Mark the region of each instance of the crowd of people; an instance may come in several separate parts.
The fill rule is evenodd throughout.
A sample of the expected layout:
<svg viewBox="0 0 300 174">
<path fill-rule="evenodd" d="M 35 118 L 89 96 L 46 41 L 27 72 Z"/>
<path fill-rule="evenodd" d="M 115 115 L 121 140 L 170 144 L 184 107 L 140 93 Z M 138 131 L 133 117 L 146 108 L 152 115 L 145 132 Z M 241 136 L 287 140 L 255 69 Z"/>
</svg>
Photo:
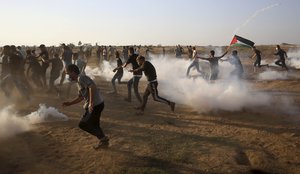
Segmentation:
<svg viewBox="0 0 300 174">
<path fill-rule="evenodd" d="M 93 148 L 97 149 L 109 146 L 109 139 L 104 133 L 100 126 L 100 121 L 101 113 L 104 108 L 104 101 L 102 95 L 95 82 L 89 77 L 85 75 L 85 68 L 92 54 L 91 48 L 87 49 L 80 47 L 76 52 L 73 46 L 63 44 L 59 47 L 47 47 L 42 43 L 38 48 L 30 47 L 25 48 L 12 45 L 7 45 L 2 48 L 1 55 L 1 88 L 7 98 L 11 97 L 13 89 L 16 88 L 25 100 L 30 100 L 32 91 L 44 91 L 50 94 L 55 93 L 60 97 L 64 94 L 69 94 L 71 82 L 65 93 L 60 86 L 63 86 L 66 78 L 68 81 L 77 83 L 78 89 L 78 96 L 74 99 L 70 101 L 66 101 L 61 104 L 64 106 L 69 106 L 85 100 L 84 108 L 85 112 L 79 124 L 80 128 L 95 136 L 99 139 L 99 143 Z M 133 87 L 135 96 L 140 105 L 135 108 L 138 115 L 143 115 L 147 104 L 148 97 L 151 94 L 154 100 L 168 105 L 173 113 L 175 109 L 175 103 L 158 95 L 158 83 L 156 70 L 150 59 L 150 48 L 146 46 L 145 57 L 140 52 L 141 46 L 134 47 L 124 46 L 121 51 L 112 46 L 96 46 L 95 52 L 99 64 L 103 61 L 116 61 L 116 66 L 113 70 L 115 73 L 111 81 L 113 90 L 109 94 L 116 94 L 117 92 L 115 81 L 118 80 L 119 84 L 127 84 L 128 93 L 124 101 L 132 102 L 132 97 L 131 92 Z M 230 46 L 221 56 L 215 56 L 215 51 L 211 50 L 208 57 L 202 57 L 195 47 L 187 46 L 187 56 L 191 59 L 192 63 L 188 66 L 186 74 L 189 77 L 190 72 L 194 67 L 200 75 L 204 77 L 205 72 L 200 65 L 200 60 L 208 61 L 210 66 L 210 76 L 206 80 L 213 81 L 218 79 L 219 71 L 219 62 L 227 61 L 234 65 L 234 69 L 230 74 L 238 79 L 243 77 L 244 69 L 237 50 L 232 50 L 231 57 L 223 58 L 228 53 Z M 286 52 L 277 45 L 275 55 L 280 58 L 274 63 L 283 68 L 288 69 L 285 63 L 287 56 Z M 256 47 L 252 47 L 253 53 L 252 59 L 257 57 L 253 65 L 255 69 L 266 66 L 261 64 L 261 52 Z M 139 90 L 139 83 L 144 71 L 148 84 L 141 98 Z M 121 81 L 124 73 L 123 68 L 127 67 L 130 63 L 131 67 L 129 72 L 132 72 L 132 77 L 128 82 Z M 184 52 L 183 46 L 177 45 L 174 51 L 177 58 L 181 58 Z M 165 56 L 166 51 L 163 46 L 162 55 Z M 56 86 L 55 81 L 61 76 L 58 84 Z"/>
</svg>

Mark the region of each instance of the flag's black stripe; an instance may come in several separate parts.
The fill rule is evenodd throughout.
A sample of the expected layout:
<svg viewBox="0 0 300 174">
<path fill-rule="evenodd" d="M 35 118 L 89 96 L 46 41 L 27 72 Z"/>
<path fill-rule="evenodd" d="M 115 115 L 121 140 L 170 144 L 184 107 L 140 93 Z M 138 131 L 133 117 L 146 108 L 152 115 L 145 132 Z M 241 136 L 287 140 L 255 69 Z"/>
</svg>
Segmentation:
<svg viewBox="0 0 300 174">
<path fill-rule="evenodd" d="M 255 43 L 249 40 L 239 36 L 236 35 L 234 36 L 238 39 L 237 40 L 248 45 L 252 46 L 253 47 Z"/>
</svg>

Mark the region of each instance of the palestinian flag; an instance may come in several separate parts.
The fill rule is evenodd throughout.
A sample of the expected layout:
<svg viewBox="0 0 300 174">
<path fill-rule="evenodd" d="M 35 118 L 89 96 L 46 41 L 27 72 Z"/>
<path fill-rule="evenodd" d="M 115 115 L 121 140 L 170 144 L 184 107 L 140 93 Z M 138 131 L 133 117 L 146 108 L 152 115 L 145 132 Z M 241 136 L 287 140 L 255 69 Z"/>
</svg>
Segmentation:
<svg viewBox="0 0 300 174">
<path fill-rule="evenodd" d="M 230 46 L 234 45 L 235 46 L 240 46 L 253 47 L 255 43 L 249 40 L 239 36 L 235 35 L 232 40 L 230 44 Z"/>
</svg>

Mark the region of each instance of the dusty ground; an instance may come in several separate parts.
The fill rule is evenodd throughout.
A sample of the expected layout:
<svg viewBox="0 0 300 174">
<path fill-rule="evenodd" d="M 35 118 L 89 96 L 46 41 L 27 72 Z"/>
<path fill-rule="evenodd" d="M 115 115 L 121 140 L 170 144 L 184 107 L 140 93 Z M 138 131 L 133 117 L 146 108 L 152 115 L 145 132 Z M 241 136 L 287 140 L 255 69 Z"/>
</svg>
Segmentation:
<svg viewBox="0 0 300 174">
<path fill-rule="evenodd" d="M 63 101 L 52 95 L 42 94 L 35 94 L 35 99 L 31 107 L 23 107 L 19 104 L 19 113 L 25 115 L 38 109 L 38 103 L 45 103 L 49 106 L 54 106 L 70 118 L 68 122 L 61 122 L 43 123 L 36 125 L 34 130 L 12 137 L 0 140 L 0 173 L 116 173 L 176 173 L 216 173 L 220 174 L 229 173 L 255 173 L 254 169 L 263 172 L 270 173 L 295 174 L 300 173 L 300 116 L 296 117 L 294 113 L 288 114 L 274 102 L 274 108 L 263 108 L 249 109 L 237 112 L 231 112 L 219 111 L 202 114 L 197 113 L 187 106 L 177 105 L 175 113 L 171 113 L 168 106 L 157 103 L 150 99 L 146 113 L 142 116 L 135 115 L 133 107 L 138 103 L 134 100 L 131 104 L 122 100 L 126 95 L 126 87 L 118 86 L 119 94 L 113 95 L 105 93 L 111 90 L 110 83 L 97 77 L 96 81 L 105 98 L 105 108 L 101 120 L 101 124 L 105 132 L 110 138 L 110 147 L 106 149 L 96 151 L 91 147 L 97 143 L 97 139 L 80 130 L 77 125 L 83 112 L 81 104 L 62 109 L 59 104 Z M 295 70 L 291 72 L 297 77 L 286 80 L 273 80 L 263 81 L 255 80 L 249 61 L 248 64 L 249 73 L 247 81 L 255 86 L 258 91 L 267 91 L 274 95 L 275 100 L 277 95 L 293 99 L 296 112 L 300 105 L 300 85 L 299 72 Z M 143 89 L 144 83 L 139 87 Z"/>
</svg>

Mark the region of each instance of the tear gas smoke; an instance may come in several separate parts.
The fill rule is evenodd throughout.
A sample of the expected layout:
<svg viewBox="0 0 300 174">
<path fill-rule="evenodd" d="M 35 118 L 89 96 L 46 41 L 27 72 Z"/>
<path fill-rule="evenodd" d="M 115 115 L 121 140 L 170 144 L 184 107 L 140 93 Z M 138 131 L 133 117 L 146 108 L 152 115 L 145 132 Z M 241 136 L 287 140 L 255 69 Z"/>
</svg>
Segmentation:
<svg viewBox="0 0 300 174">
<path fill-rule="evenodd" d="M 104 62 L 100 64 L 100 67 L 97 67 L 93 68 L 89 66 L 86 67 L 85 71 L 86 75 L 93 79 L 97 76 L 100 77 L 100 76 L 104 78 L 106 81 L 110 81 L 114 75 L 116 73 L 112 71 L 117 67 L 116 61 L 112 63 L 108 61 L 102 61 Z M 122 79 L 122 81 L 127 81 L 132 78 L 132 73 L 128 72 L 128 70 L 132 69 L 130 64 L 126 68 L 124 68 L 124 73 Z"/>
<path fill-rule="evenodd" d="M 235 80 L 229 77 L 230 72 L 233 70 L 233 66 L 227 62 L 220 62 L 220 77 L 225 80 L 219 80 L 214 83 L 209 82 L 200 77 L 196 78 L 187 78 L 186 75 L 187 68 L 191 62 L 183 59 L 170 58 L 151 55 L 152 59 L 150 61 L 155 66 L 157 73 L 157 77 L 159 85 L 158 88 L 162 96 L 181 104 L 192 106 L 196 110 L 200 112 L 205 112 L 220 109 L 230 111 L 236 111 L 246 107 L 250 107 L 258 105 L 266 105 L 269 100 L 269 96 L 265 94 L 259 93 L 254 94 L 249 92 L 252 87 L 245 82 Z M 101 74 L 98 70 L 91 74 L 104 76 L 109 82 L 114 74 L 110 73 L 112 69 L 111 65 L 105 62 L 101 68 Z M 200 61 L 201 69 L 206 71 L 205 67 L 209 63 L 206 61 Z M 221 49 L 216 49 L 216 56 L 220 55 L 223 53 Z M 195 70 L 191 69 L 191 75 L 198 75 Z M 132 74 L 124 71 L 124 75 L 132 76 Z M 143 75 L 143 80 L 146 80 Z"/>
<path fill-rule="evenodd" d="M 287 63 L 290 64 L 288 65 L 297 69 L 300 69 L 300 50 L 289 50 L 287 54 L 288 56 Z"/>
<path fill-rule="evenodd" d="M 43 122 L 61 121 L 67 121 L 68 119 L 69 118 L 65 115 L 59 112 L 58 111 L 56 108 L 52 107 L 46 107 L 46 105 L 42 104 L 40 104 L 38 110 L 24 117 L 30 124 L 42 123 Z"/>
<path fill-rule="evenodd" d="M 159 91 L 175 102 L 192 106 L 196 110 L 200 112 L 205 112 L 220 109 L 230 111 L 237 111 L 249 107 L 253 107 L 259 105 L 266 105 L 270 99 L 268 95 L 260 93 L 250 93 L 251 86 L 246 83 L 246 82 L 235 80 L 229 77 L 228 75 L 232 68 L 228 63 L 220 63 L 220 75 L 223 75 L 224 80 L 219 80 L 211 83 L 201 78 L 190 79 L 185 76 L 187 68 L 189 64 L 186 60 L 165 58 L 153 58 L 151 61 L 156 68 L 158 76 L 159 87 Z M 202 60 L 199 65 L 203 64 Z M 223 72 L 227 71 L 227 73 Z"/>
<path fill-rule="evenodd" d="M 227 62 L 220 62 L 219 67 L 220 71 L 219 75 L 220 79 L 214 82 L 210 82 L 201 77 L 196 70 L 191 69 L 190 74 L 193 78 L 187 78 L 186 73 L 187 69 L 191 62 L 187 60 L 168 57 L 164 57 L 155 55 L 150 55 L 150 62 L 155 66 L 157 73 L 157 77 L 159 85 L 158 88 L 161 96 L 165 97 L 178 103 L 190 106 L 199 112 L 207 112 L 215 110 L 238 111 L 247 108 L 254 108 L 258 106 L 269 107 L 271 102 L 271 95 L 267 93 L 259 92 L 255 89 L 245 81 L 235 79 L 229 76 L 234 67 Z M 95 76 L 100 76 L 109 81 L 111 80 L 114 74 L 111 70 L 116 66 L 105 61 L 100 68 L 88 68 L 88 74 Z M 283 79 L 287 78 L 287 74 L 284 72 L 277 72 L 269 71 L 258 75 L 262 79 Z M 200 64 L 201 70 L 209 74 L 210 71 L 208 66 L 208 62 L 200 60 Z M 223 54 L 223 50 L 218 47 L 212 49 L 216 51 L 216 56 Z M 131 78 L 132 74 L 125 70 L 124 75 L 127 79 Z M 146 80 L 144 75 L 141 80 Z M 209 55 L 203 55 L 203 57 L 207 57 Z"/>
<path fill-rule="evenodd" d="M 22 132 L 29 131 L 31 128 L 29 122 L 21 117 L 17 116 L 17 115 L 14 110 L 14 106 L 12 105 L 8 106 L 7 106 L 0 110 L 0 139 L 16 135 L 17 134 Z"/>
<path fill-rule="evenodd" d="M 284 71 L 277 72 L 279 71 L 270 71 L 268 70 L 259 74 L 258 79 L 263 80 L 272 80 L 283 79 L 287 79 L 288 77 L 288 73 L 286 71 L 282 72 Z"/>
<path fill-rule="evenodd" d="M 32 124 L 34 124 L 43 122 L 62 121 L 67 121 L 68 117 L 65 115 L 59 112 L 55 108 L 51 107 L 47 107 L 43 104 L 40 104 L 38 110 L 24 117 L 20 116 L 17 115 L 13 105 L 7 106 L 0 110 L 0 139 L 3 138 L 10 137 L 16 135 L 16 134 L 28 131 L 32 129 Z"/>
</svg>

